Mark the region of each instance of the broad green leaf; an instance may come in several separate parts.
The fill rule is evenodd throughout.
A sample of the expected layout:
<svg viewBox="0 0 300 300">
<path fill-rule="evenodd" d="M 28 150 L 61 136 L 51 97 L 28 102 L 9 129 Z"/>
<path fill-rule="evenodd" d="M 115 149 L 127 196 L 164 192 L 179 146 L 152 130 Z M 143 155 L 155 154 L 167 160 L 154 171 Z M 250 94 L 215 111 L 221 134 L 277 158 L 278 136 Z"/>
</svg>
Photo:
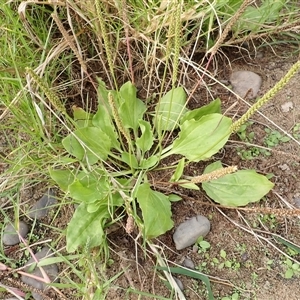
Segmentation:
<svg viewBox="0 0 300 300">
<path fill-rule="evenodd" d="M 59 170 L 51 169 L 50 167 L 49 172 L 51 177 L 59 186 L 62 191 L 67 192 L 68 190 L 69 185 L 74 182 L 75 178 L 74 174 L 71 171 L 67 170 Z"/>
<path fill-rule="evenodd" d="M 112 213 L 113 206 L 114 207 L 118 207 L 123 205 L 124 204 L 124 200 L 123 199 L 120 195 L 119 193 L 114 193 L 116 194 L 108 195 L 100 200 L 96 201 L 92 203 L 88 203 L 87 206 L 87 211 L 90 213 L 92 213 L 96 211 L 102 206 L 108 207 L 108 211 L 110 211 L 110 216 Z"/>
<path fill-rule="evenodd" d="M 141 150 L 141 151 L 145 152 L 151 149 L 151 146 L 152 148 L 154 137 L 153 139 L 153 134 L 150 123 L 146 121 L 142 120 L 139 120 L 139 126 L 141 130 L 142 133 L 140 137 L 136 139 L 136 144 Z"/>
<path fill-rule="evenodd" d="M 207 174 L 212 172 L 218 169 L 224 168 L 223 167 L 221 161 L 216 161 L 216 162 L 209 164 L 205 169 L 203 173 L 203 174 Z"/>
<path fill-rule="evenodd" d="M 137 159 L 134 155 L 127 152 L 123 152 L 121 155 L 121 157 L 122 161 L 126 163 L 126 164 L 132 168 L 137 169 L 139 166 Z"/>
<path fill-rule="evenodd" d="M 179 196 L 175 194 L 171 194 L 167 196 L 169 197 L 168 198 L 170 202 L 177 202 L 182 200 L 182 197 Z"/>
<path fill-rule="evenodd" d="M 74 156 L 78 159 L 81 160 L 85 159 L 89 164 L 94 164 L 100 159 L 106 160 L 108 155 L 110 151 L 111 145 L 110 138 L 100 129 L 96 127 L 88 127 L 82 128 L 74 131 L 74 137 L 72 133 L 62 140 L 63 145 L 68 152 L 70 154 Z M 81 141 L 79 143 L 78 139 Z M 90 152 L 93 151 L 94 153 Z"/>
<path fill-rule="evenodd" d="M 106 87 L 105 82 L 98 78 L 97 77 L 98 81 L 98 88 L 97 92 L 98 100 L 98 104 L 100 104 L 109 107 L 108 94 L 111 93 L 113 97 L 117 102 L 118 105 L 117 105 L 119 108 L 118 95 L 117 91 L 113 90 L 108 90 Z"/>
<path fill-rule="evenodd" d="M 109 196 L 112 196 L 108 198 L 107 206 L 112 207 L 117 206 L 118 207 L 123 205 L 124 204 L 124 200 L 119 193 L 115 193 Z"/>
<path fill-rule="evenodd" d="M 240 18 L 239 17 L 235 26 L 235 31 L 241 32 L 245 30 L 250 31 L 257 31 L 261 28 L 262 24 L 268 23 L 274 21 L 278 18 L 280 10 L 282 9 L 286 2 L 287 1 L 280 1 L 266 0 L 261 2 L 261 6 L 248 6 L 247 8 Z"/>
<path fill-rule="evenodd" d="M 98 78 L 97 77 L 98 81 L 98 89 L 97 93 L 98 99 L 98 103 L 102 105 L 104 104 L 108 104 L 108 96 L 109 90 L 106 89 L 106 87 L 105 82 Z"/>
<path fill-rule="evenodd" d="M 205 115 L 216 113 L 217 113 L 221 114 L 221 102 L 219 98 L 211 102 L 207 105 L 201 107 L 197 109 L 196 109 L 186 112 L 180 122 L 180 124 L 183 124 L 186 120 L 190 120 L 193 119 L 197 121 L 198 120 Z"/>
<path fill-rule="evenodd" d="M 163 96 L 159 102 L 156 108 L 156 112 L 154 122 L 159 130 L 171 130 L 178 127 L 181 117 L 183 116 L 187 109 L 185 108 L 186 100 L 186 94 L 182 86 L 177 88 L 173 89 Z"/>
<path fill-rule="evenodd" d="M 105 132 L 110 139 L 111 141 L 112 148 L 119 149 L 120 147 L 118 139 L 118 135 L 116 132 L 115 128 L 111 119 L 110 112 L 109 108 L 105 105 L 99 104 L 98 109 L 92 120 L 93 125 L 98 128 L 99 128 L 104 132 Z"/>
<path fill-rule="evenodd" d="M 284 275 L 284 276 L 285 279 L 289 279 L 293 277 L 294 273 L 295 272 L 291 269 L 287 269 Z"/>
<path fill-rule="evenodd" d="M 230 131 L 230 127 L 232 123 L 231 119 L 219 114 L 204 115 L 199 121 L 189 120 L 183 123 L 180 127 L 181 130 L 178 138 L 174 142 L 171 149 L 167 155 L 174 154 L 180 154 L 186 157 L 188 160 L 197 162 L 209 158 L 220 150 L 226 143 L 231 133 Z"/>
<path fill-rule="evenodd" d="M 170 182 L 177 182 L 181 177 L 182 176 L 185 164 L 185 158 L 183 157 L 178 163 L 175 171 L 170 180 Z"/>
<path fill-rule="evenodd" d="M 121 102 L 120 107 L 118 111 L 121 119 L 122 125 L 126 128 L 130 128 L 136 131 L 139 126 L 139 120 L 143 119 L 143 116 L 147 109 L 145 104 L 141 100 L 136 97 L 136 89 L 132 83 L 127 82 L 120 88 L 120 92 Z"/>
<path fill-rule="evenodd" d="M 78 128 L 82 128 L 90 126 L 92 126 L 92 124 L 91 120 L 93 116 L 93 114 L 87 112 L 81 108 L 76 106 L 73 106 L 72 108 L 73 112 L 73 116 L 75 121 L 78 126 Z"/>
<path fill-rule="evenodd" d="M 181 181 L 176 182 L 182 187 L 185 188 L 195 190 L 200 190 L 198 186 L 194 183 L 191 182 L 187 183 L 180 183 Z M 186 180 L 181 180 L 184 182 L 186 182 Z"/>
<path fill-rule="evenodd" d="M 253 170 L 243 170 L 230 174 L 226 175 L 218 179 L 207 182 L 202 183 L 202 187 L 210 198 L 224 206 L 234 206 L 234 207 L 247 205 L 248 203 L 257 202 L 264 196 L 273 188 L 274 184 L 271 182 L 264 176 L 257 173 Z M 206 168 L 204 173 L 208 173 L 219 168 L 222 164 L 219 162 L 215 162 Z"/>
<path fill-rule="evenodd" d="M 107 182 L 105 177 L 101 177 L 95 176 L 92 174 L 86 174 L 82 171 L 77 178 L 69 187 L 70 196 L 74 199 L 79 201 L 83 201 L 89 203 L 93 202 L 96 200 L 100 200 L 106 197 L 110 189 L 109 185 Z"/>
<path fill-rule="evenodd" d="M 71 220 L 68 225 L 66 237 L 67 243 L 67 249 L 68 253 L 76 251 L 80 247 L 87 247 L 92 248 L 101 245 L 105 240 L 105 234 L 103 228 L 105 224 L 106 220 L 110 215 L 107 209 L 107 206 L 102 205 L 98 210 L 92 213 L 88 213 L 87 209 L 87 205 L 85 203 L 81 203 L 77 208 Z"/>
<path fill-rule="evenodd" d="M 100 207 L 102 204 L 97 201 L 98 202 L 88 203 L 87 206 L 87 212 L 89 213 L 93 213 L 97 211 Z"/>
<path fill-rule="evenodd" d="M 157 164 L 159 159 L 158 158 L 157 156 L 153 155 L 146 159 L 142 159 L 139 166 L 140 169 L 149 169 L 153 167 Z"/>
<path fill-rule="evenodd" d="M 140 185 L 137 192 L 137 200 L 139 204 L 142 211 L 143 218 L 144 224 L 145 236 L 150 239 L 158 236 L 163 234 L 169 230 L 173 227 L 173 222 L 171 219 L 171 204 L 167 196 L 159 192 L 153 191 L 148 183 L 143 183 L 145 184 Z"/>
</svg>

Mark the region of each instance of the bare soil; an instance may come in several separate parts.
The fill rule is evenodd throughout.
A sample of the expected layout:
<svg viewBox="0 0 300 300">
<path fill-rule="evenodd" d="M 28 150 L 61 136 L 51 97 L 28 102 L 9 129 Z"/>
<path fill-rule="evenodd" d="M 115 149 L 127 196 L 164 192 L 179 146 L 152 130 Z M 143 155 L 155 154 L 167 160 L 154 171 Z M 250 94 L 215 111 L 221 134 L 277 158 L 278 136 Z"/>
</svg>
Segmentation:
<svg viewBox="0 0 300 300">
<path fill-rule="evenodd" d="M 236 165 L 241 169 L 252 168 L 263 174 L 273 173 L 272 181 L 276 184 L 273 191 L 258 203 L 250 206 L 261 211 L 255 212 L 223 208 L 218 207 L 206 197 L 204 192 L 179 189 L 172 191 L 182 195 L 184 200 L 173 204 L 172 209 L 175 227 L 188 218 L 198 214 L 208 217 L 211 222 L 211 232 L 204 238 L 212 245 L 208 251 L 202 252 L 192 247 L 177 252 L 172 239 L 173 229 L 155 241 L 160 247 L 160 253 L 168 260 L 170 267 L 174 263 L 180 265 L 186 256 L 194 262 L 197 269 L 210 277 L 214 296 L 218 299 L 238 293 L 240 299 L 277 300 L 293 300 L 300 299 L 298 292 L 299 278 L 295 276 L 288 280 L 283 277 L 286 270 L 284 262 L 286 257 L 271 245 L 287 253 L 287 248 L 274 238 L 276 234 L 300 246 L 299 228 L 300 224 L 298 216 L 289 217 L 281 214 L 272 216 L 264 212 L 264 208 L 291 209 L 300 193 L 299 145 L 293 141 L 279 144 L 269 157 L 261 155 L 251 160 L 242 160 L 237 153 L 237 147 L 248 148 L 234 135 L 231 141 L 212 160 L 220 160 L 227 165 Z M 155 299 L 145 294 L 150 293 L 163 297 L 170 297 L 171 292 L 161 280 L 160 271 L 155 270 L 156 260 L 149 248 L 145 249 L 141 239 L 136 239 L 137 231 L 130 236 L 124 231 L 124 223 L 108 234 L 110 253 L 113 262 L 106 270 L 107 280 L 120 273 L 112 283 L 106 299 Z M 228 80 L 230 72 L 234 70 L 251 70 L 262 76 L 263 84 L 260 94 L 262 95 L 283 77 L 297 59 L 296 57 L 285 57 L 286 48 L 278 48 L 274 54 L 269 46 L 256 53 L 244 51 L 229 52 L 225 50 L 229 60 L 222 59 L 213 71 L 218 80 Z M 253 143 L 264 147 L 264 140 L 266 136 L 265 127 L 275 128 L 269 120 L 289 133 L 296 124 L 300 122 L 300 73 L 298 73 L 281 92 L 260 110 L 264 117 L 256 113 L 252 119 L 254 122 L 248 130 L 255 132 Z M 72 207 L 65 206 L 55 217 L 49 216 L 34 226 L 33 233 L 42 234 L 44 240 L 57 238 L 48 225 L 65 229 L 72 214 Z M 225 88 L 218 84 L 211 84 L 210 89 L 211 96 L 220 98 L 227 115 L 234 117 L 242 115 L 248 108 L 247 104 L 230 94 Z M 185 276 L 175 275 L 183 282 L 186 299 L 207 299 L 206 289 L 202 282 Z M 190 108 L 200 107 L 211 101 L 204 86 L 199 86 L 190 103 Z M 35 185 L 26 189 L 27 195 L 22 194 L 24 202 L 38 199 L 44 191 L 44 185 Z M 208 162 L 188 165 L 184 174 L 201 174 Z M 155 182 L 168 181 L 170 173 L 154 173 L 154 186 L 158 190 L 164 189 Z M 20 261 L 25 257 L 19 256 L 18 247 L 6 247 L 4 250 L 7 256 Z M 198 79 L 192 73 L 185 87 L 189 93 Z M 293 102 L 293 110 L 283 113 L 281 105 L 289 101 Z M 226 261 L 220 256 L 221 249 L 226 252 L 226 260 L 232 262 L 229 268 L 220 264 Z M 19 288 L 17 278 L 12 281 L 3 281 Z M 79 299 L 71 291 L 66 299 Z M 62 300 L 61 296 L 50 293 L 51 298 Z M 293 255 L 294 260 L 300 260 L 300 255 Z M 59 248 L 64 246 L 64 240 L 58 243 Z M 130 292 L 129 288 L 143 293 Z M 237 101 L 237 105 L 227 111 Z M 61 274 L 63 282 L 64 270 Z"/>
</svg>

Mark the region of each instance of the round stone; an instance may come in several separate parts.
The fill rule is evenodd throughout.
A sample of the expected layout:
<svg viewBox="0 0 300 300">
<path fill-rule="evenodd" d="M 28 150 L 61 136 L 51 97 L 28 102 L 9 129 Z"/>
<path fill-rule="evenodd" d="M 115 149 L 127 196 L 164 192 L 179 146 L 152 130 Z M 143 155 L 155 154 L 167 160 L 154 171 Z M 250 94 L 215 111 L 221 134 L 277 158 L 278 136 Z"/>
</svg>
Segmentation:
<svg viewBox="0 0 300 300">
<path fill-rule="evenodd" d="M 48 189 L 50 190 L 40 199 L 36 202 L 30 210 L 28 214 L 29 217 L 35 219 L 40 219 L 46 216 L 51 208 L 52 206 L 56 204 L 56 200 L 54 192 L 52 189 Z"/>
<path fill-rule="evenodd" d="M 40 290 L 44 290 L 45 289 L 47 285 L 41 281 L 38 280 L 27 276 L 23 274 L 21 277 L 22 282 L 23 282 L 35 288 Z M 51 281 L 57 281 L 58 270 L 58 266 L 55 264 L 49 264 L 42 267 L 45 273 L 47 274 Z M 39 267 L 35 266 L 35 267 L 32 271 L 32 264 L 35 264 L 35 261 L 32 257 L 27 263 L 24 269 L 24 272 L 30 273 L 30 274 L 40 278 L 43 279 L 43 276 L 41 271 Z M 43 258 L 50 257 L 53 252 L 49 247 L 45 246 L 40 251 L 35 254 L 36 259 L 40 262 Z M 44 299 L 38 293 L 33 293 L 33 296 L 35 300 Z"/>
<path fill-rule="evenodd" d="M 192 260 L 188 258 L 185 258 L 182 264 L 184 267 L 191 269 L 195 269 L 195 266 Z"/>
<path fill-rule="evenodd" d="M 3 236 L 2 240 L 4 245 L 12 246 L 13 245 L 20 243 L 19 233 L 23 238 L 25 238 L 28 232 L 28 226 L 25 222 L 21 221 L 19 221 L 18 232 L 15 228 L 11 223 L 7 224 L 4 230 Z"/>
<path fill-rule="evenodd" d="M 249 71 L 236 71 L 231 74 L 230 79 L 231 80 L 229 80 L 233 88 L 233 91 L 241 97 L 251 99 L 256 97 L 258 93 L 262 83 L 262 77 L 257 74 L 253 72 Z"/>
<path fill-rule="evenodd" d="M 173 276 L 174 279 L 180 290 L 183 291 L 184 290 L 184 286 L 181 280 Z"/>
<path fill-rule="evenodd" d="M 199 215 L 194 217 L 193 217 L 180 224 L 176 229 L 173 235 L 173 239 L 177 250 L 181 250 L 194 244 L 200 236 L 204 237 L 209 233 L 210 229 L 210 222 L 206 217 Z"/>
</svg>

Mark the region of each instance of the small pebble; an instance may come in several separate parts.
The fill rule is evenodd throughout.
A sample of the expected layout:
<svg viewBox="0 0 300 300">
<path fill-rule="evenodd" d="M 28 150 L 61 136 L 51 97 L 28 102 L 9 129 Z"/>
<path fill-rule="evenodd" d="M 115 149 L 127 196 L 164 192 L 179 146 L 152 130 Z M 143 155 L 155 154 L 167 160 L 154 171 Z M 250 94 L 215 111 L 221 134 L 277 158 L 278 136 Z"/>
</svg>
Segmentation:
<svg viewBox="0 0 300 300">
<path fill-rule="evenodd" d="M 296 197 L 294 200 L 294 205 L 296 208 L 300 208 L 300 197 Z"/>
<path fill-rule="evenodd" d="M 200 236 L 204 237 L 209 233 L 210 229 L 210 222 L 206 217 L 199 215 L 194 217 L 193 217 L 180 224 L 176 229 L 173 235 L 173 239 L 177 250 L 181 250 L 194 244 Z"/>
<path fill-rule="evenodd" d="M 3 236 L 2 240 L 4 245 L 8 245 L 11 246 L 19 243 L 20 241 L 19 236 L 13 225 L 9 223 L 10 224 L 7 224 L 4 230 Z M 19 233 L 24 239 L 27 234 L 28 232 L 28 226 L 25 222 L 21 221 L 19 223 Z"/>
<path fill-rule="evenodd" d="M 192 260 L 188 258 L 185 258 L 182 264 L 184 267 L 191 269 L 195 269 L 195 266 Z"/>
<path fill-rule="evenodd" d="M 288 165 L 286 164 L 281 164 L 283 165 L 278 165 L 278 169 L 279 168 L 283 171 L 289 171 L 290 169 Z"/>
<path fill-rule="evenodd" d="M 241 260 L 242 262 L 246 262 L 249 258 L 249 254 L 246 252 L 244 252 L 241 256 Z"/>
<path fill-rule="evenodd" d="M 56 204 L 56 200 L 54 197 L 55 195 L 53 190 L 51 189 L 49 189 L 49 190 L 41 199 L 36 202 L 30 210 L 28 214 L 29 217 L 32 218 L 36 219 L 40 219 L 46 216 L 53 205 Z"/>
<path fill-rule="evenodd" d="M 184 288 L 183 284 L 181 280 L 173 276 L 174 279 L 176 283 L 182 292 L 184 289 Z"/>
<path fill-rule="evenodd" d="M 42 282 L 22 274 L 21 278 L 22 282 L 23 282 L 35 288 L 40 290 L 44 290 L 45 289 L 47 285 L 46 284 Z M 56 281 L 57 279 L 58 272 L 58 268 L 56 264 L 48 264 L 50 265 L 43 266 L 43 269 L 50 279 L 52 281 Z M 31 266 L 28 264 L 35 263 L 35 261 L 32 257 L 27 263 L 25 269 L 24 267 L 24 272 L 26 272 L 30 273 L 30 274 L 38 277 L 43 278 L 43 276 L 41 272 L 39 267 L 35 267 L 35 268 L 32 272 L 32 264 Z M 48 247 L 43 247 L 40 251 L 35 254 L 36 258 L 40 261 L 47 256 L 47 257 L 54 252 Z M 43 298 L 40 294 L 36 293 L 32 293 L 32 297 L 33 296 L 35 300 L 42 300 Z"/>
<path fill-rule="evenodd" d="M 293 103 L 294 102 L 288 101 L 290 102 L 285 102 L 285 103 L 281 105 L 281 108 L 282 112 L 286 113 L 293 109 L 294 108 Z"/>
<path fill-rule="evenodd" d="M 233 91 L 241 97 L 243 98 L 246 97 L 249 99 L 252 99 L 256 97 L 258 93 L 262 83 L 262 78 L 257 74 L 253 72 L 249 71 L 236 71 L 231 74 L 231 75 L 229 80 L 233 88 Z"/>
</svg>

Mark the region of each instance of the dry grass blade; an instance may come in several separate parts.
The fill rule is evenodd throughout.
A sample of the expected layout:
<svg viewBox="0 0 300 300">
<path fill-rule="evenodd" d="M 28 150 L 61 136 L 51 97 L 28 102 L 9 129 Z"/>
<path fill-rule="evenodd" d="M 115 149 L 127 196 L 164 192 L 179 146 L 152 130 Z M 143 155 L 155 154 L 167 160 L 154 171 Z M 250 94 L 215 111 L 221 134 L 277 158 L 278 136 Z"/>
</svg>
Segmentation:
<svg viewBox="0 0 300 300">
<path fill-rule="evenodd" d="M 58 17 L 56 13 L 52 13 L 51 15 L 53 19 L 56 23 L 59 29 L 68 45 L 72 50 L 79 62 L 84 72 L 87 73 L 87 67 L 83 59 L 82 54 L 76 47 L 74 43 L 73 44 L 73 40 L 65 29 L 63 25 Z"/>
<path fill-rule="evenodd" d="M 228 220 L 233 224 L 244 231 L 254 236 L 261 244 L 263 240 L 264 241 L 278 252 L 296 263 L 300 263 L 296 259 L 290 256 L 279 248 L 268 238 L 260 234 L 263 234 L 269 236 L 274 236 L 274 234 L 270 232 L 259 230 L 255 230 L 250 227 L 248 223 L 243 216 L 239 212 L 239 216 L 247 225 L 247 227 L 238 223 L 230 218 L 219 208 L 217 208 L 220 214 L 221 214 Z"/>
<path fill-rule="evenodd" d="M 207 54 L 211 54 L 211 56 L 214 56 L 217 52 L 220 47 L 221 46 L 228 35 L 233 26 L 241 16 L 246 9 L 253 1 L 254 0 L 244 0 L 244 1 L 240 7 L 228 23 L 224 29 L 218 40 L 215 44 L 207 53 Z"/>
</svg>

